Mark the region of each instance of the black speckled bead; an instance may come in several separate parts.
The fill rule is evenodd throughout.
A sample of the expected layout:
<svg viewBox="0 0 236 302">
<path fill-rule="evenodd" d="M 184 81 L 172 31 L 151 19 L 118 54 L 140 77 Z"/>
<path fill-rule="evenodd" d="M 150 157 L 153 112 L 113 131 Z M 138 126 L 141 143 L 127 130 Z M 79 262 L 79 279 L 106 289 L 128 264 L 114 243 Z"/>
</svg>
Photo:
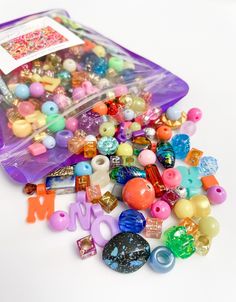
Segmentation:
<svg viewBox="0 0 236 302">
<path fill-rule="evenodd" d="M 137 234 L 128 232 L 123 232 L 125 233 L 120 233 L 115 236 L 105 245 L 102 256 L 103 260 L 108 267 L 118 272 L 125 273 L 129 273 L 134 272 L 141 268 L 145 264 L 148 259 L 150 255 L 150 247 L 148 242 L 144 238 Z"/>
</svg>

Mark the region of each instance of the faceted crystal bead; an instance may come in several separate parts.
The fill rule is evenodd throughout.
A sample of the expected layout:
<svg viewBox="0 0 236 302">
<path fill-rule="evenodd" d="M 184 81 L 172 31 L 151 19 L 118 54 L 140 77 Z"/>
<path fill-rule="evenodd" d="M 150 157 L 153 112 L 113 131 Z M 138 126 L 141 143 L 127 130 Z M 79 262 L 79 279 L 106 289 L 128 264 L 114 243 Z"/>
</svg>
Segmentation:
<svg viewBox="0 0 236 302">
<path fill-rule="evenodd" d="M 76 176 L 76 180 L 75 187 L 76 192 L 81 191 L 85 191 L 88 186 L 90 186 L 90 177 L 89 175 L 85 175 L 83 176 Z"/>
<path fill-rule="evenodd" d="M 121 232 L 125 232 L 140 233 L 144 228 L 146 224 L 146 222 L 145 218 L 142 213 L 138 212 L 138 211 L 133 209 L 129 209 L 124 211 L 120 214 L 118 223 L 120 228 Z"/>
<path fill-rule="evenodd" d="M 190 140 L 188 135 L 184 134 L 177 134 L 172 138 L 171 142 L 173 149 L 175 153 L 176 158 L 179 159 L 184 159 L 187 155 L 190 150 Z"/>
<path fill-rule="evenodd" d="M 148 238 L 157 238 L 157 239 L 161 238 L 162 232 L 162 221 L 161 221 L 156 218 L 147 217 L 146 219 L 145 236 Z"/>
<path fill-rule="evenodd" d="M 97 254 L 96 247 L 93 239 L 91 235 L 89 235 L 87 236 L 82 238 L 77 241 L 77 244 L 80 256 L 83 259 L 87 258 L 96 254 Z"/>
<path fill-rule="evenodd" d="M 195 251 L 194 241 L 194 237 L 192 235 L 188 234 L 186 228 L 183 226 L 173 226 L 168 229 L 164 232 L 163 241 L 166 246 L 170 248 L 173 253 L 176 257 L 185 258 L 187 258 L 191 256 Z"/>
<path fill-rule="evenodd" d="M 184 218 L 179 224 L 179 226 L 184 226 L 186 229 L 188 234 L 195 235 L 198 231 L 198 224 L 197 224 L 191 219 L 187 217 L 188 218 Z"/>
<path fill-rule="evenodd" d="M 172 208 L 173 208 L 175 204 L 180 198 L 179 194 L 174 190 L 169 190 L 164 193 L 164 195 L 160 198 L 164 201 L 168 203 L 172 210 Z"/>
<path fill-rule="evenodd" d="M 203 152 L 197 149 L 193 148 L 192 148 L 187 155 L 185 159 L 185 163 L 186 163 L 191 166 L 198 166 L 201 156 L 202 158 Z"/>
<path fill-rule="evenodd" d="M 96 142 L 94 141 L 87 141 L 86 143 L 85 141 L 84 148 L 84 157 L 87 158 L 92 158 L 97 155 Z"/>
<path fill-rule="evenodd" d="M 199 173 L 201 176 L 205 176 L 212 175 L 216 174 L 216 173 L 218 169 L 218 165 L 217 161 L 214 157 L 210 156 L 205 156 L 201 158 L 200 161 L 198 168 L 199 169 Z"/>
<path fill-rule="evenodd" d="M 127 167 L 121 166 L 113 169 L 110 173 L 110 175 L 111 179 L 116 181 L 117 183 L 124 184 L 130 180 L 136 177 L 146 178 L 146 174 L 145 171 L 140 169 L 136 167 Z"/>
<path fill-rule="evenodd" d="M 202 256 L 203 256 L 207 255 L 210 249 L 211 244 L 211 240 L 205 235 L 198 233 L 195 237 L 195 241 L 196 253 Z"/>
<path fill-rule="evenodd" d="M 109 213 L 115 208 L 117 207 L 118 203 L 118 201 L 116 197 L 112 195 L 108 190 L 98 201 L 99 203 L 106 212 Z"/>
<path fill-rule="evenodd" d="M 93 203 L 97 203 L 98 201 L 101 197 L 102 196 L 100 186 L 98 185 L 93 185 L 95 186 L 90 186 L 86 187 L 86 192 L 88 201 L 92 202 Z"/>
<path fill-rule="evenodd" d="M 145 167 L 146 177 L 148 181 L 150 181 L 153 186 L 155 191 L 155 195 L 156 197 L 160 197 L 165 193 L 166 189 L 163 182 L 162 178 L 158 169 L 156 165 L 154 164 L 152 165 L 148 165 Z"/>
</svg>

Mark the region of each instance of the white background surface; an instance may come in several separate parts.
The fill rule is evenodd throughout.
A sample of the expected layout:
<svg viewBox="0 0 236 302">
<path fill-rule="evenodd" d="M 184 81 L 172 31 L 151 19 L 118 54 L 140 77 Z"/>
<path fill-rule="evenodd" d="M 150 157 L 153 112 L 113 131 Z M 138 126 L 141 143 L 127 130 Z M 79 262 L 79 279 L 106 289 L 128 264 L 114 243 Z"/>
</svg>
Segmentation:
<svg viewBox="0 0 236 302">
<path fill-rule="evenodd" d="M 218 158 L 220 167 L 217 177 L 220 183 L 228 192 L 228 202 L 213 209 L 213 215 L 221 222 L 221 233 L 214 241 L 208 257 L 194 256 L 187 260 L 178 260 L 174 270 L 170 274 L 162 275 L 153 273 L 147 265 L 134 274 L 124 275 L 113 272 L 101 263 L 100 254 L 82 262 L 76 253 L 75 241 L 87 233 L 80 231 L 55 234 L 48 230 L 46 223 L 38 222 L 33 225 L 26 225 L 27 204 L 26 198 L 21 192 L 21 187 L 10 182 L 0 170 L 0 202 L 1 206 L 0 233 L 0 301 L 4 302 L 93 301 L 164 301 L 193 301 L 222 300 L 235 301 L 236 262 L 235 209 L 235 132 L 236 94 L 235 90 L 236 50 L 236 0 L 201 0 L 195 1 L 185 0 L 107 1 L 103 0 L 97 1 L 26 1 L 0 0 L 0 22 L 45 9 L 61 7 L 68 10 L 73 18 L 97 30 L 130 49 L 158 63 L 186 80 L 190 86 L 190 91 L 187 97 L 178 105 L 185 110 L 197 105 L 204 111 L 204 118 L 198 125 L 198 130 L 192 141 L 192 146 L 204 150 L 206 155 L 212 155 Z M 67 209 L 68 204 L 73 201 L 74 195 L 56 198 L 56 209 Z M 156 244 L 153 240 L 152 247 Z"/>
</svg>

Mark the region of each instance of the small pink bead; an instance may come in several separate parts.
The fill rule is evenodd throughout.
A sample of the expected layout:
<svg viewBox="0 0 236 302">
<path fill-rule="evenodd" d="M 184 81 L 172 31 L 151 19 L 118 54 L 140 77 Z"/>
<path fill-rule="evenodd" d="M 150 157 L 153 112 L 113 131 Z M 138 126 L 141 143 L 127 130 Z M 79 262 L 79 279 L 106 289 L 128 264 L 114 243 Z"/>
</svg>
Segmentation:
<svg viewBox="0 0 236 302">
<path fill-rule="evenodd" d="M 58 105 L 59 109 L 63 110 L 71 105 L 72 103 L 71 99 L 65 95 L 61 94 L 57 94 L 53 96 L 53 101 Z"/>
<path fill-rule="evenodd" d="M 85 97 L 86 95 L 85 89 L 81 87 L 78 87 L 74 89 L 72 95 L 73 100 L 79 100 Z"/>
<path fill-rule="evenodd" d="M 128 93 L 128 89 L 126 85 L 121 85 L 123 84 L 119 85 L 118 85 L 114 88 L 115 96 L 121 96 Z"/>
<path fill-rule="evenodd" d="M 185 122 L 181 125 L 180 132 L 180 133 L 190 135 L 188 136 L 193 136 L 195 133 L 197 129 L 197 127 L 195 123 L 191 121 L 187 121 Z"/>
<path fill-rule="evenodd" d="M 223 187 L 215 185 L 217 186 L 215 186 L 210 187 L 207 191 L 207 196 L 211 204 L 215 204 L 213 205 L 224 203 L 227 197 L 227 194 Z"/>
<path fill-rule="evenodd" d="M 26 101 L 22 101 L 18 106 L 18 112 L 24 117 L 28 115 L 33 113 L 35 109 L 35 106 L 30 102 Z"/>
<path fill-rule="evenodd" d="M 177 187 L 181 184 L 182 177 L 181 174 L 178 169 L 174 168 L 171 168 L 167 169 L 163 172 L 162 177 L 165 187 L 171 189 L 175 189 Z"/>
<path fill-rule="evenodd" d="M 156 156 L 154 152 L 150 150 L 146 149 L 146 150 L 141 151 L 138 157 L 138 159 L 139 163 L 143 166 L 146 166 L 150 164 L 154 164 L 156 161 Z"/>
<path fill-rule="evenodd" d="M 29 146 L 28 147 L 28 151 L 34 156 L 36 156 L 47 152 L 47 150 L 45 146 L 43 144 L 35 142 L 36 143 L 34 143 Z"/>
<path fill-rule="evenodd" d="M 171 213 L 171 209 L 167 202 L 166 202 L 162 200 L 157 200 L 159 201 L 154 202 L 151 207 L 151 213 L 152 217 L 157 218 L 161 220 L 165 220 L 169 217 Z"/>
<path fill-rule="evenodd" d="M 187 116 L 187 120 L 191 121 L 195 123 L 201 120 L 202 116 L 202 111 L 198 108 L 192 108 L 188 111 Z"/>
<path fill-rule="evenodd" d="M 37 98 L 43 96 L 45 92 L 44 86 L 40 83 L 39 82 L 35 82 L 31 84 L 29 88 L 30 90 L 30 95 L 33 97 Z"/>
<path fill-rule="evenodd" d="M 49 220 L 49 224 L 52 230 L 59 231 L 61 231 L 66 230 L 69 225 L 70 219 L 69 221 L 69 216 L 66 212 L 62 211 L 55 211 L 51 216 Z"/>
<path fill-rule="evenodd" d="M 78 128 L 78 120 L 74 117 L 69 117 L 66 121 L 66 129 L 71 130 L 69 131 L 75 132 Z"/>
</svg>

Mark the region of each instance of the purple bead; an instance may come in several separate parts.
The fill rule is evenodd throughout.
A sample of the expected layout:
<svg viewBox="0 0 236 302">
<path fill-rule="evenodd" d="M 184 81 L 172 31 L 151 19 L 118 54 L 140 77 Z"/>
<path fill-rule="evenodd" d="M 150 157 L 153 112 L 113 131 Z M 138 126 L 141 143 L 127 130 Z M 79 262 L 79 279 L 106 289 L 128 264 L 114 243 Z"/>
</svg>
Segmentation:
<svg viewBox="0 0 236 302">
<path fill-rule="evenodd" d="M 45 92 L 44 86 L 40 83 L 39 82 L 35 82 L 31 84 L 29 89 L 30 91 L 30 95 L 33 97 L 37 98 L 43 96 Z"/>
<path fill-rule="evenodd" d="M 140 129 L 142 130 L 133 131 L 132 133 L 132 137 L 135 138 L 141 136 L 145 136 L 145 134 L 144 130 Z"/>
<path fill-rule="evenodd" d="M 62 211 L 55 211 L 51 216 L 49 220 L 49 224 L 52 230 L 57 231 L 61 231 L 66 230 L 69 224 L 69 216 L 66 212 Z"/>
<path fill-rule="evenodd" d="M 217 186 L 215 186 L 210 187 L 207 191 L 207 196 L 212 205 L 213 203 L 214 205 L 223 203 L 226 199 L 227 198 L 227 194 L 223 187 L 215 185 Z"/>
<path fill-rule="evenodd" d="M 67 229 L 69 230 L 67 231 L 75 231 L 76 229 L 76 220 L 78 220 L 81 226 L 84 230 L 90 230 L 91 226 L 91 210 L 92 204 L 87 202 L 77 202 L 70 204 L 69 211 L 70 222 Z"/>
<path fill-rule="evenodd" d="M 126 142 L 127 140 L 127 138 L 125 132 L 119 132 L 116 136 L 117 141 L 120 143 Z"/>
<path fill-rule="evenodd" d="M 78 193 L 77 191 L 76 198 L 76 202 L 80 203 L 84 203 L 87 202 L 86 192 L 84 191 L 79 191 Z"/>
<path fill-rule="evenodd" d="M 69 130 L 61 130 L 56 133 L 56 142 L 58 146 L 65 148 L 67 148 L 68 140 L 72 138 L 73 136 L 73 132 Z"/>
</svg>

